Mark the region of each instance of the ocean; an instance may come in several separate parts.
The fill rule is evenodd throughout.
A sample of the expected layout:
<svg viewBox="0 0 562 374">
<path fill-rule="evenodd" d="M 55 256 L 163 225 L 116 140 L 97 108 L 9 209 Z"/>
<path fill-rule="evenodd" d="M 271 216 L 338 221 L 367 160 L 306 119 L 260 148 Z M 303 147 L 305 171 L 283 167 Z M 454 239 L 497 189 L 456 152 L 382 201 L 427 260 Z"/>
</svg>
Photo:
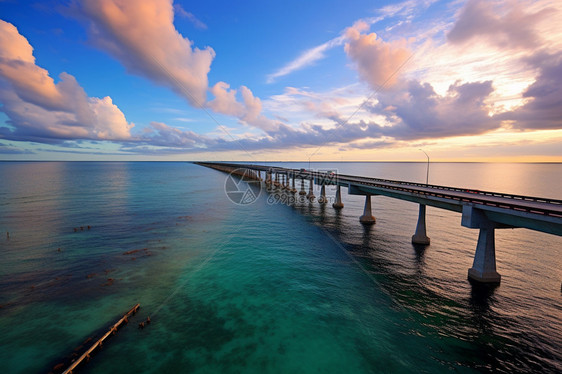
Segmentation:
<svg viewBox="0 0 562 374">
<path fill-rule="evenodd" d="M 81 373 L 354 373 L 467 372 L 562 373 L 562 237 L 521 229 L 496 230 L 496 259 L 502 283 L 496 288 L 472 286 L 467 279 L 479 231 L 462 227 L 460 214 L 427 207 L 427 230 L 432 243 L 424 248 L 410 244 L 419 212 L 416 204 L 379 196 L 371 198 L 377 223 L 367 228 L 358 223 L 365 199 L 342 190 L 344 209 L 340 211 L 315 203 L 280 204 L 263 189 L 252 204 L 234 204 L 226 193 L 227 174 L 185 162 L 0 162 L 0 372 L 5 373 L 47 373 L 88 339 L 97 337 L 137 302 L 142 309 L 80 369 Z M 431 163 L 428 182 L 435 184 L 562 199 L 562 164 Z M 336 170 L 340 173 L 419 182 L 425 182 L 426 163 L 312 163 L 267 163 L 285 167 Z M 149 315 L 152 323 L 142 330 L 136 326 Z"/>
</svg>

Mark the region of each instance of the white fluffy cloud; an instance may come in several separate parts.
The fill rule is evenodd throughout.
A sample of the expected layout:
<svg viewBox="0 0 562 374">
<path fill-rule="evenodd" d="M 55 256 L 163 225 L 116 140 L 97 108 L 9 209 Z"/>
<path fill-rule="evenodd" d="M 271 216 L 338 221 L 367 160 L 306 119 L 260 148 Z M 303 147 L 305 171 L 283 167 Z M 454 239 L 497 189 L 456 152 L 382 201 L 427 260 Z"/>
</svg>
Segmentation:
<svg viewBox="0 0 562 374">
<path fill-rule="evenodd" d="M 63 139 L 91 139 L 124 140 L 131 138 L 130 131 L 133 125 L 127 122 L 124 115 L 109 97 L 101 98 L 89 98 L 71 74 L 60 73 L 60 81 L 56 83 L 46 70 L 36 65 L 32 47 L 24 36 L 20 34 L 15 26 L 0 19 L 0 101 L 4 104 L 0 108 L 9 118 L 9 127 L 0 127 L 0 138 L 8 139 L 53 142 Z"/>
<path fill-rule="evenodd" d="M 147 0 L 140 2 L 124 0 L 83 0 L 81 9 L 92 22 L 90 30 L 96 44 L 113 55 L 131 72 L 144 76 L 153 81 L 166 85 L 185 98 L 195 107 L 207 107 L 218 113 L 237 117 L 242 123 L 268 132 L 278 128 L 279 123 L 266 117 L 261 113 L 262 109 L 261 100 L 253 95 L 250 89 L 244 86 L 240 87 L 241 102 L 237 100 L 237 91 L 230 89 L 230 85 L 221 81 L 209 89 L 207 76 L 216 52 L 210 47 L 200 49 L 192 46 L 192 42 L 180 34 L 174 26 L 174 8 L 172 0 Z M 215 98 L 207 103 L 206 94 L 208 88 Z M 186 14 L 182 7 L 175 7 L 180 14 Z"/>
<path fill-rule="evenodd" d="M 171 88 L 177 93 L 186 98 L 193 106 L 202 107 L 206 101 L 206 93 L 208 85 L 207 75 L 215 55 L 214 49 L 208 47 L 201 49 L 192 46 L 192 42 L 177 31 L 173 23 L 174 11 L 172 0 L 145 0 L 141 1 L 119 0 L 83 0 L 80 7 L 91 22 L 90 31 L 95 43 L 118 59 L 130 72 L 143 76 Z"/>
</svg>

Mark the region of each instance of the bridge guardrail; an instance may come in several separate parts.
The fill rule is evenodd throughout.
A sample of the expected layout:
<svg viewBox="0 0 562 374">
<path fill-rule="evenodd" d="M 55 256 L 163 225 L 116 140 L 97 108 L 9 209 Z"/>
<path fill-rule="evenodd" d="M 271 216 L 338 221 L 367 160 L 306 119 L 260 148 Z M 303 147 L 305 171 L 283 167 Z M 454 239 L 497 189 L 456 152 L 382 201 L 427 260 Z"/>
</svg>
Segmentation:
<svg viewBox="0 0 562 374">
<path fill-rule="evenodd" d="M 516 203 L 504 202 L 496 202 L 477 198 L 477 196 L 486 197 L 492 197 L 509 199 L 515 201 L 549 204 L 556 206 L 562 206 L 562 200 L 553 199 L 511 194 L 454 187 L 435 185 L 412 182 L 400 181 L 369 177 L 356 176 L 341 174 L 337 174 L 337 178 L 348 181 L 389 190 L 394 190 L 417 194 L 437 197 L 459 201 L 521 211 L 555 217 L 562 217 L 560 212 L 546 208 L 524 206 Z M 199 163 L 203 164 L 219 165 L 238 168 L 241 167 L 251 169 L 264 171 L 269 169 L 293 172 L 295 175 L 313 177 L 317 175 L 319 176 L 323 174 L 315 171 L 260 165 L 211 162 L 212 163 Z M 449 194 L 445 192 L 457 192 L 475 194 L 474 198 Z M 412 188 L 407 187 L 412 187 L 429 188 L 444 191 L 444 193 L 440 193 Z"/>
<path fill-rule="evenodd" d="M 338 174 L 339 178 L 345 177 L 370 180 L 380 182 L 397 184 L 431 188 L 450 191 L 458 192 L 471 193 L 495 197 L 499 197 L 525 201 L 562 205 L 562 200 L 553 199 L 520 195 L 511 194 L 469 189 L 436 185 L 402 181 L 391 180 L 376 178 L 355 176 Z"/>
<path fill-rule="evenodd" d="M 520 211 L 547 216 L 562 218 L 562 213 L 550 209 L 537 207 L 528 207 L 520 205 L 503 202 L 496 202 L 474 198 L 462 197 L 457 195 L 453 195 L 445 193 L 441 193 L 431 192 L 415 189 L 396 186 L 381 185 L 381 184 L 369 182 L 360 182 L 366 185 L 388 190 L 394 190 L 411 193 L 448 199 L 470 203 L 492 206 L 500 208 Z M 461 190 L 460 190 L 460 192 L 466 192 Z"/>
</svg>

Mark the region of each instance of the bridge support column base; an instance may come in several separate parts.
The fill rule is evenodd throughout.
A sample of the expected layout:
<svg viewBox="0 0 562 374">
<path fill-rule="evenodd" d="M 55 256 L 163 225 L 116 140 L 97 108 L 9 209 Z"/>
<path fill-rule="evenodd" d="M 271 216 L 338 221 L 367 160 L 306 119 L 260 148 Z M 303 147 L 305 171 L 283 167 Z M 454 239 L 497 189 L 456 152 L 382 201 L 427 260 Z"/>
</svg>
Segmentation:
<svg viewBox="0 0 562 374">
<path fill-rule="evenodd" d="M 313 192 L 314 180 L 312 179 L 311 178 L 309 188 L 309 193 L 305 196 L 312 202 L 315 198 L 315 196 Z"/>
<path fill-rule="evenodd" d="M 415 233 L 412 237 L 412 244 L 426 245 L 430 245 L 430 238 L 426 234 L 426 224 L 425 220 L 426 212 L 426 205 L 420 204 L 419 209 L 419 215 Z"/>
<path fill-rule="evenodd" d="M 493 226 L 489 225 L 480 228 L 479 236 L 474 259 L 472 268 L 468 269 L 468 278 L 471 280 L 483 283 L 500 283 L 501 278 L 500 274 L 496 271 L 495 244 L 495 229 Z"/>
<path fill-rule="evenodd" d="M 326 195 L 325 189 L 325 185 L 322 185 L 321 189 L 321 193 L 319 199 L 318 198 L 318 203 L 322 204 L 326 204 L 328 201 Z"/>
<path fill-rule="evenodd" d="M 364 215 L 359 218 L 360 223 L 364 225 L 372 225 L 376 223 L 376 218 L 373 216 Z"/>
<path fill-rule="evenodd" d="M 479 282 L 477 283 L 498 284 L 501 282 L 501 275 L 497 271 L 493 271 L 485 273 L 483 273 L 478 270 L 474 268 L 470 268 L 468 271 L 468 276 L 469 280 Z"/>
<path fill-rule="evenodd" d="M 339 185 L 337 186 L 336 197 L 335 202 L 332 204 L 333 208 L 338 210 L 343 208 L 344 206 L 341 196 L 341 188 Z"/>
<path fill-rule="evenodd" d="M 299 191 L 299 195 L 303 196 L 307 194 L 306 193 L 304 185 L 304 179 L 301 179 L 301 190 Z"/>
<path fill-rule="evenodd" d="M 419 235 L 413 235 L 412 238 L 412 242 L 413 244 L 424 245 L 429 245 L 430 243 L 430 238 L 424 235 L 423 236 Z"/>
<path fill-rule="evenodd" d="M 371 195 L 367 193 L 366 197 L 364 211 L 363 215 L 359 218 L 360 223 L 364 225 L 372 225 L 376 223 L 376 219 L 375 218 L 372 214 L 371 205 Z"/>
</svg>

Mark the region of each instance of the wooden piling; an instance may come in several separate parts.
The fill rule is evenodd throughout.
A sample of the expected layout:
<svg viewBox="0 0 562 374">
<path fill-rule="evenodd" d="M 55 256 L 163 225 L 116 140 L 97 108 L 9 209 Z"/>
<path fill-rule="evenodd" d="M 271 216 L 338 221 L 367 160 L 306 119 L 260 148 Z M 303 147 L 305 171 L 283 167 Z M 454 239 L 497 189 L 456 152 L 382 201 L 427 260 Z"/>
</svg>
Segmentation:
<svg viewBox="0 0 562 374">
<path fill-rule="evenodd" d="M 128 323 L 128 318 L 136 313 L 140 307 L 140 303 L 138 303 L 132 308 L 118 321 L 98 340 L 85 352 L 68 367 L 62 374 L 72 374 L 75 369 L 83 362 L 89 361 L 91 354 L 97 349 L 101 347 L 105 340 L 115 333 L 122 325 Z"/>
</svg>

